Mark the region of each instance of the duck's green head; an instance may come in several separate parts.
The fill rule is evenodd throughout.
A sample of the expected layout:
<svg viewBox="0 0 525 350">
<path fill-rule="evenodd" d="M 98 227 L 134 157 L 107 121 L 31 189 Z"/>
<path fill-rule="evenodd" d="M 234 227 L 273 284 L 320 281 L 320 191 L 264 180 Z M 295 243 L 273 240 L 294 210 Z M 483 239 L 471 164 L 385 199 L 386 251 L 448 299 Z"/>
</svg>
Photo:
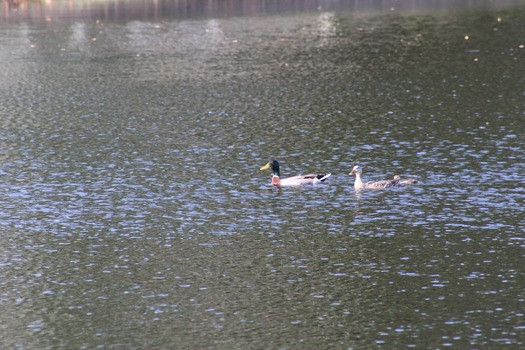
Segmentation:
<svg viewBox="0 0 525 350">
<path fill-rule="evenodd" d="M 260 170 L 264 170 L 271 169 L 273 170 L 275 176 L 280 176 L 280 167 L 278 161 L 274 160 L 271 161 L 260 169 Z"/>
</svg>

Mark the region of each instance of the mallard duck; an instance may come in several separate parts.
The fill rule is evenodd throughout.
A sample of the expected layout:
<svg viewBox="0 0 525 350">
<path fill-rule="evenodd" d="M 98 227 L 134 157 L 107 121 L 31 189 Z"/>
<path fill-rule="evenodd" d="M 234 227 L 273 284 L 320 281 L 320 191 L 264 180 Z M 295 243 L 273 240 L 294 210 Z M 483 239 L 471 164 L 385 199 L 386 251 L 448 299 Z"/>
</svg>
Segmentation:
<svg viewBox="0 0 525 350">
<path fill-rule="evenodd" d="M 296 176 L 282 179 L 280 177 L 280 166 L 278 161 L 272 160 L 267 164 L 259 169 L 262 170 L 273 169 L 272 183 L 273 186 L 283 187 L 286 186 L 293 186 L 310 185 L 319 183 L 324 181 L 331 175 L 330 173 L 324 174 L 313 174 Z"/>
<path fill-rule="evenodd" d="M 396 181 L 396 186 L 404 186 L 414 184 L 419 182 L 419 180 L 412 178 L 406 178 L 402 179 L 399 175 L 395 175 L 394 178 L 395 183 Z"/>
<path fill-rule="evenodd" d="M 379 189 L 396 186 L 397 181 L 393 179 L 391 180 L 384 180 L 372 181 L 364 183 L 361 178 L 362 170 L 361 166 L 356 165 L 349 174 L 350 176 L 355 175 L 356 179 L 354 185 L 355 190 L 368 189 Z"/>
</svg>

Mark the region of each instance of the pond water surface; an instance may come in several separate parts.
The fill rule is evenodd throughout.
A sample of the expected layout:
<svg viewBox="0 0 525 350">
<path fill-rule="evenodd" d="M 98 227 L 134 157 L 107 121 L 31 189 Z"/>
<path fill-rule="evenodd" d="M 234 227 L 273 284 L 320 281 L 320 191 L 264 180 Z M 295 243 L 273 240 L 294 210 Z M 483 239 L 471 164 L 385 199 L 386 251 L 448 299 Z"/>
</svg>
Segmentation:
<svg viewBox="0 0 525 350">
<path fill-rule="evenodd" d="M 494 9 L 475 8 L 450 11 L 384 11 L 320 10 L 218 17 L 97 19 L 77 17 L 42 19 L 13 18 L 0 23 L 0 158 L 0 347 L 7 349 L 82 349 L 269 348 L 273 349 L 382 348 L 518 349 L 525 346 L 524 288 L 525 118 L 525 7 L 519 6 Z M 323 170 L 333 173 L 327 184 L 301 188 L 271 188 L 271 173 L 258 170 L 272 158 L 280 160 L 283 177 Z M 396 174 L 419 178 L 420 184 L 404 188 L 355 192 L 349 172 L 356 163 L 363 167 L 365 179 L 391 178 Z"/>
</svg>

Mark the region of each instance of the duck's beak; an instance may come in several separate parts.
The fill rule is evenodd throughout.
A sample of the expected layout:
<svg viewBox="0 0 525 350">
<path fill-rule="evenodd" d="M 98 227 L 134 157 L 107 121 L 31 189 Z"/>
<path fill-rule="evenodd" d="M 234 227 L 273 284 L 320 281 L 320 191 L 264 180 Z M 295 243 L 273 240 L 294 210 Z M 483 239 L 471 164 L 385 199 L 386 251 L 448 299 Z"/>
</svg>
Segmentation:
<svg viewBox="0 0 525 350">
<path fill-rule="evenodd" d="M 261 170 L 265 170 L 270 169 L 270 163 L 269 163 L 264 166 L 259 169 Z"/>
</svg>

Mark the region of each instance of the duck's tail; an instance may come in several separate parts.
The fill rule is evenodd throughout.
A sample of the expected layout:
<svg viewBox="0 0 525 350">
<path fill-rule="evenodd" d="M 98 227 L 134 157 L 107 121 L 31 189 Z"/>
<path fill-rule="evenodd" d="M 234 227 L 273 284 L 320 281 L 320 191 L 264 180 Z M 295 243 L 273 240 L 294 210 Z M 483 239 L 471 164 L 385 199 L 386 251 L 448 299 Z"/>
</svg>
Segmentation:
<svg viewBox="0 0 525 350">
<path fill-rule="evenodd" d="M 317 175 L 317 177 L 318 181 L 322 182 L 323 181 L 327 179 L 327 178 L 331 176 L 331 173 L 327 173 L 329 174 L 321 174 Z"/>
</svg>

